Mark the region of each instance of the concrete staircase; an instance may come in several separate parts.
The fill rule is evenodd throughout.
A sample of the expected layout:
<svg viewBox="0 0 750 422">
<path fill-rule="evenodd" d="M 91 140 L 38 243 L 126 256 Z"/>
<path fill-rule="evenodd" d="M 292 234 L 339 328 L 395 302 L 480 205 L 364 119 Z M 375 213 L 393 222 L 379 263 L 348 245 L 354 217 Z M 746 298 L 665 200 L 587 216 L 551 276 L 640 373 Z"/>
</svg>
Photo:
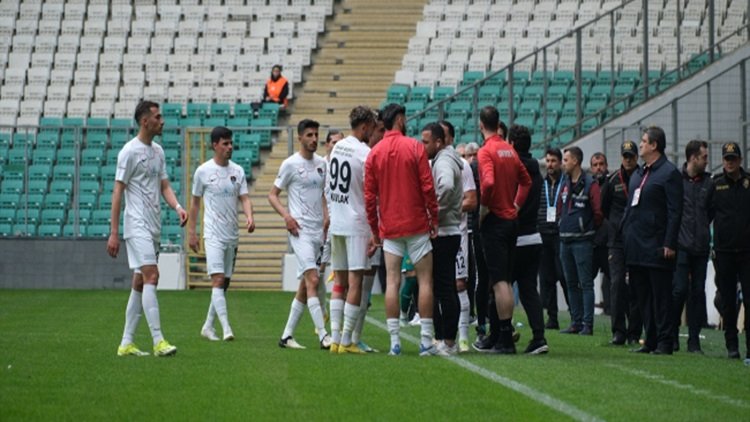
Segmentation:
<svg viewBox="0 0 750 422">
<path fill-rule="evenodd" d="M 348 129 L 348 114 L 353 107 L 360 104 L 379 107 L 406 51 L 410 37 L 414 35 L 426 0 L 346 0 L 336 4 L 334 18 L 327 23 L 328 30 L 318 44 L 322 47 L 313 58 L 313 65 L 306 75 L 304 85 L 295 88 L 295 102 L 287 121 L 292 125 L 304 118 L 311 118 L 326 126 Z M 264 154 L 262 168 L 253 171 L 256 179 L 251 189 L 251 200 L 255 213 L 256 230 L 254 234 L 241 233 L 232 287 L 260 290 L 277 290 L 281 288 L 282 259 L 287 249 L 287 234 L 284 223 L 268 203 L 267 197 L 282 161 L 289 156 L 287 133 L 281 133 L 271 151 Z M 190 287 L 210 287 L 200 257 L 195 257 Z M 321 142 L 327 129 L 321 129 Z M 297 149 L 296 137 L 293 141 L 293 150 Z"/>
</svg>

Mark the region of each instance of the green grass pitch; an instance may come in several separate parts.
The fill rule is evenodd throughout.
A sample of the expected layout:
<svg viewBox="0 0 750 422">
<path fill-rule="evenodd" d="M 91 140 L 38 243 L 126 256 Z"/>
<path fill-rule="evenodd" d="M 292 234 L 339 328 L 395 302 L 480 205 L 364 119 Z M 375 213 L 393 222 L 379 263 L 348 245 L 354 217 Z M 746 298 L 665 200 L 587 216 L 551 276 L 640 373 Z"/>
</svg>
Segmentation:
<svg viewBox="0 0 750 422">
<path fill-rule="evenodd" d="M 115 356 L 122 330 L 128 291 L 37 291 L 1 290 L 0 295 L 0 421 L 29 420 L 409 420 L 556 420 L 576 419 L 609 420 L 704 420 L 737 421 L 750 419 L 750 368 L 725 358 L 722 332 L 704 329 L 703 357 L 682 352 L 670 357 L 632 354 L 626 348 L 609 346 L 609 319 L 597 315 L 594 337 L 566 336 L 553 331 L 546 334 L 552 351 L 544 356 L 491 356 L 469 353 L 454 359 L 417 357 L 417 346 L 403 339 L 403 356 L 387 357 L 388 335 L 374 323 L 367 323 L 363 339 L 382 352 L 376 354 L 335 356 L 319 349 L 308 313 L 304 315 L 295 337 L 307 350 L 282 350 L 276 345 L 288 313 L 292 293 L 228 292 L 228 303 L 231 321 L 237 340 L 233 342 L 210 342 L 198 336 L 211 294 L 207 291 L 159 292 L 163 332 L 180 349 L 174 358 Z M 141 318 L 135 342 L 145 351 L 151 344 L 145 318 Z M 523 311 L 515 313 L 522 335 L 519 346 L 522 351 L 530 336 Z M 374 297 L 370 316 L 381 323 L 384 319 L 382 297 Z M 416 327 L 402 332 L 418 338 Z"/>
</svg>

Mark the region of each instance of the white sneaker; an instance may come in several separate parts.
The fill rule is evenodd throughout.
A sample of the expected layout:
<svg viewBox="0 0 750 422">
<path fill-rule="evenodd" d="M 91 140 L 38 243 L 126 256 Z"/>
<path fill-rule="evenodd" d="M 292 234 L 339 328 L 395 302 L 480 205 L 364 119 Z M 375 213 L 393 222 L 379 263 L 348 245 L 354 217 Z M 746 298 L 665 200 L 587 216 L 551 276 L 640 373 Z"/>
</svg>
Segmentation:
<svg viewBox="0 0 750 422">
<path fill-rule="evenodd" d="M 292 339 L 294 338 L 290 336 L 283 339 L 280 339 L 278 344 L 280 348 L 299 349 L 304 349 L 307 348 L 303 346 L 296 342 L 296 340 Z"/>
<path fill-rule="evenodd" d="M 326 350 L 330 349 L 332 343 L 332 339 L 330 335 L 326 334 L 320 341 L 320 348 Z"/>
<path fill-rule="evenodd" d="M 233 341 L 235 337 L 234 338 L 233 331 L 230 329 L 229 329 L 224 332 L 223 340 L 226 341 Z"/>
<path fill-rule="evenodd" d="M 211 341 L 218 341 L 220 340 L 213 329 L 211 328 L 203 328 L 201 331 L 201 336 Z"/>
<path fill-rule="evenodd" d="M 422 345 L 420 343 L 420 347 L 419 356 L 428 356 L 437 355 L 438 351 L 437 347 L 433 344 L 426 348 Z"/>
<path fill-rule="evenodd" d="M 419 314 L 417 312 L 414 316 L 414 318 L 409 323 L 410 326 L 419 326 L 421 325 L 420 318 Z"/>
<path fill-rule="evenodd" d="M 437 352 L 436 354 L 440 356 L 454 356 L 458 354 L 458 348 L 456 344 L 452 346 L 448 346 L 445 342 L 441 342 L 437 347 Z"/>
</svg>

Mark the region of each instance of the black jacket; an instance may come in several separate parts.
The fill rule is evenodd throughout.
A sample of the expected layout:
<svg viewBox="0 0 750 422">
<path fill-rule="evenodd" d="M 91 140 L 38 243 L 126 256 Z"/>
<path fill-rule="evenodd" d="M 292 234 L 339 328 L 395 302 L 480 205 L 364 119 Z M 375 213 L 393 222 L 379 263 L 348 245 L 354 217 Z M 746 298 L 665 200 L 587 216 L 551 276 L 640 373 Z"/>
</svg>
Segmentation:
<svg viewBox="0 0 750 422">
<path fill-rule="evenodd" d="M 729 252 L 750 251 L 750 176 L 744 169 L 740 169 L 740 180 L 734 181 L 724 173 L 718 174 L 714 177 L 714 192 L 712 201 L 715 212 L 714 229 L 714 248 L 716 252 Z"/>
<path fill-rule="evenodd" d="M 480 207 L 478 206 L 473 210 L 468 213 L 468 226 L 473 233 L 479 233 L 478 221 L 479 223 L 479 211 Z M 476 187 L 477 204 L 481 203 L 480 202 L 480 181 L 478 169 L 478 161 L 474 160 L 470 165 L 475 183 Z"/>
<path fill-rule="evenodd" d="M 626 208 L 622 224 L 626 264 L 673 271 L 676 260 L 665 260 L 664 255 L 664 246 L 676 251 L 683 204 L 683 192 L 682 177 L 678 169 L 663 155 L 650 166 L 641 168 L 632 175 L 629 185 L 630 199 Z M 641 189 L 638 205 L 633 206 L 632 202 L 637 190 L 642 184 L 643 179 L 646 179 Z"/>
<path fill-rule="evenodd" d="M 521 161 L 526 168 L 529 175 L 532 181 L 531 187 L 526 200 L 520 209 L 518 215 L 519 229 L 518 236 L 533 234 L 538 232 L 537 227 L 537 217 L 540 206 L 540 193 L 542 189 L 542 178 L 539 167 L 539 163 L 529 153 L 519 153 L 519 157 Z"/>
<path fill-rule="evenodd" d="M 605 189 L 602 193 L 602 209 L 608 234 L 607 246 L 610 248 L 623 248 L 622 235 L 619 227 L 630 198 L 630 193 L 628 186 L 631 176 L 622 167 L 617 171 L 610 175 Z M 634 171 L 638 171 L 638 166 Z"/>
<path fill-rule="evenodd" d="M 695 255 L 708 255 L 710 251 L 710 231 L 709 227 L 713 216 L 712 206 L 713 182 L 709 173 L 705 172 L 693 178 L 688 175 L 685 163 L 682 170 L 683 192 L 683 210 L 678 240 L 679 249 Z"/>
<path fill-rule="evenodd" d="M 594 245 L 597 247 L 602 246 L 606 246 L 608 242 L 608 225 L 606 221 L 603 221 L 602 225 L 598 228 L 594 237 Z M 608 183 L 609 173 L 604 175 L 591 175 L 595 182 L 599 184 L 600 190 L 602 193 L 606 191 Z"/>
<path fill-rule="evenodd" d="M 537 217 L 537 228 L 540 233 L 546 235 L 555 235 L 559 234 L 559 222 L 560 216 L 558 212 L 555 222 L 546 222 L 546 209 L 548 205 L 557 208 L 557 203 L 559 200 L 559 196 L 555 199 L 555 195 L 561 187 L 561 182 L 563 178 L 563 174 L 559 174 L 557 180 L 553 182 L 552 178 L 548 174 L 541 182 L 539 201 L 539 207 Z M 548 200 L 547 195 L 549 195 L 549 205 Z"/>
</svg>

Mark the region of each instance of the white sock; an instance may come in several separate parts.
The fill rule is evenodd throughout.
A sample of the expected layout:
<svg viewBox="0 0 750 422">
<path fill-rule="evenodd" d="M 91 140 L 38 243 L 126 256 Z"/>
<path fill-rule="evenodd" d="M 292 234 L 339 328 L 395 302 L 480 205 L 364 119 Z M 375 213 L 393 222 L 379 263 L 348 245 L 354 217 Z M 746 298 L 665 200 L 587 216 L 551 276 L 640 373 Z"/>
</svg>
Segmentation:
<svg viewBox="0 0 750 422">
<path fill-rule="evenodd" d="M 125 320 L 125 325 L 121 345 L 124 347 L 133 342 L 135 331 L 139 322 L 142 310 L 141 297 L 141 292 L 132 289 L 126 309 Z"/>
<path fill-rule="evenodd" d="M 468 334 L 470 318 L 470 303 L 468 293 L 467 291 L 463 291 L 458 293 L 460 307 L 459 324 L 458 323 L 459 340 L 468 340 Z"/>
<path fill-rule="evenodd" d="M 327 298 L 326 284 L 322 273 L 319 278 L 319 282 L 317 288 L 317 293 L 320 305 L 321 304 L 324 317 L 325 319 L 326 309 L 326 296 Z"/>
<path fill-rule="evenodd" d="M 208 310 L 205 322 L 204 321 L 203 330 L 204 330 L 208 329 L 213 330 L 215 311 L 216 313 L 213 303 L 212 299 L 211 299 Z"/>
<path fill-rule="evenodd" d="M 325 328 L 323 314 L 319 299 L 316 297 L 311 297 L 313 298 L 308 298 L 307 305 L 314 324 L 318 331 L 319 340 L 321 340 L 328 334 Z"/>
<path fill-rule="evenodd" d="M 361 301 L 360 302 L 359 315 L 352 333 L 352 343 L 357 344 L 359 343 L 364 326 L 365 318 L 368 311 L 368 306 L 374 281 L 374 276 L 370 275 L 364 275 L 363 277 Z"/>
<path fill-rule="evenodd" d="M 331 299 L 330 304 L 330 324 L 332 340 L 333 343 L 338 344 L 341 342 L 341 335 L 342 323 L 344 308 L 344 299 Z"/>
<path fill-rule="evenodd" d="M 352 332 L 359 318 L 360 310 L 360 306 L 350 304 L 349 302 L 344 305 L 344 323 L 341 344 L 347 346 L 352 344 Z"/>
<path fill-rule="evenodd" d="M 164 338 L 161 331 L 160 322 L 160 315 L 158 302 L 156 294 L 156 286 L 152 284 L 144 284 L 142 296 L 142 304 L 152 337 L 154 345 L 158 344 Z"/>
<path fill-rule="evenodd" d="M 282 335 L 282 339 L 293 336 L 294 332 L 299 321 L 304 311 L 305 305 L 294 297 L 290 309 L 290 313 L 285 327 Z"/>
<path fill-rule="evenodd" d="M 390 336 L 391 350 L 397 345 L 400 347 L 399 329 L 400 331 L 399 323 L 397 318 L 387 318 L 386 322 L 388 330 Z"/>
<path fill-rule="evenodd" d="M 219 319 L 220 323 L 222 327 L 222 332 L 226 335 L 232 331 L 228 321 L 228 314 L 226 302 L 224 289 L 220 287 L 213 287 L 212 292 L 211 301 L 214 308 Z"/>
<path fill-rule="evenodd" d="M 433 318 L 421 318 L 421 327 L 420 331 L 421 339 L 421 344 L 424 348 L 428 348 L 432 345 L 434 334 Z"/>
</svg>

